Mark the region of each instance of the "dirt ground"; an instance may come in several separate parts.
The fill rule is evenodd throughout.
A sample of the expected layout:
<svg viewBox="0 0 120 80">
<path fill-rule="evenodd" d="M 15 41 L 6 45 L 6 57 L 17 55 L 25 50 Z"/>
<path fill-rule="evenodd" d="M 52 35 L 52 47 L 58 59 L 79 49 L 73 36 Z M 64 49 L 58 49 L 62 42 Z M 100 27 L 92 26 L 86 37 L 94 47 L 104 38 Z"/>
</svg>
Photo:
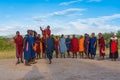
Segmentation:
<svg viewBox="0 0 120 80">
<path fill-rule="evenodd" d="M 24 64 L 22 64 L 16 65 L 16 59 L 4 59 L 0 60 L 0 80 L 120 80 L 120 61 L 112 61 L 108 60 L 100 61 L 96 59 L 97 60 L 81 59 L 77 58 L 77 59 L 68 58 L 64 59 L 59 58 L 59 59 L 54 58 L 52 64 L 48 64 L 48 60 L 47 59 L 43 59 L 37 60 L 38 63 L 31 66 L 24 66 Z"/>
</svg>

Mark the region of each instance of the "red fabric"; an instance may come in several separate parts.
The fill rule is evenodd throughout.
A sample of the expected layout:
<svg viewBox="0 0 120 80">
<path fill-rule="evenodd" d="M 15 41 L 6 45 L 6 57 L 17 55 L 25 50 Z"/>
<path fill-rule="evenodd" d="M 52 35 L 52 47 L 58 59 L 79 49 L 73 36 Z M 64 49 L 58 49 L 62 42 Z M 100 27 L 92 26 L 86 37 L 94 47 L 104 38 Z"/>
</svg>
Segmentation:
<svg viewBox="0 0 120 80">
<path fill-rule="evenodd" d="M 51 34 L 51 30 L 50 29 L 46 29 L 46 35 L 50 36 Z"/>
<path fill-rule="evenodd" d="M 23 51 L 23 45 L 24 41 L 22 36 L 20 34 L 18 37 L 17 35 L 14 39 L 14 40 L 16 44 L 16 56 L 17 58 L 21 58 Z"/>
<path fill-rule="evenodd" d="M 116 41 L 112 41 L 111 44 L 111 52 L 114 53 L 117 51 L 117 42 Z"/>
<path fill-rule="evenodd" d="M 46 35 L 46 30 L 42 30 L 42 33 L 45 38 Z"/>
<path fill-rule="evenodd" d="M 70 46 L 70 51 L 75 54 L 79 51 L 79 40 L 77 38 L 73 38 L 71 41 Z"/>
<path fill-rule="evenodd" d="M 55 50 L 58 54 L 59 50 L 59 46 L 60 44 L 59 40 L 56 40 L 55 43 Z"/>
<path fill-rule="evenodd" d="M 41 39 L 39 38 L 37 38 L 36 43 L 37 44 L 36 49 L 36 53 L 39 54 L 40 54 L 41 50 L 40 49 L 40 45 Z"/>
<path fill-rule="evenodd" d="M 101 37 L 99 40 L 99 44 L 100 56 L 105 56 L 105 42 L 104 37 Z"/>
<path fill-rule="evenodd" d="M 42 34 L 46 39 L 46 35 L 50 36 L 51 34 L 51 30 L 49 29 L 43 29 L 45 30 L 41 30 L 42 32 Z"/>
</svg>

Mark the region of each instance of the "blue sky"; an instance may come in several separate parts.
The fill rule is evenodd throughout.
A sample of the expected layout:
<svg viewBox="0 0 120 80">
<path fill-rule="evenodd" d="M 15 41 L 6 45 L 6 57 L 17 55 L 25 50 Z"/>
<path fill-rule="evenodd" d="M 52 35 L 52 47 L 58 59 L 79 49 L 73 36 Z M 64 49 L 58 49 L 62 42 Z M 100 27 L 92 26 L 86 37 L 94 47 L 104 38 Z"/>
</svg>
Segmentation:
<svg viewBox="0 0 120 80">
<path fill-rule="evenodd" d="M 26 34 L 27 29 L 31 29 L 35 30 L 39 33 L 41 33 L 39 29 L 40 25 L 41 26 L 44 28 L 48 25 L 50 25 L 53 34 L 80 34 L 89 33 L 96 32 L 94 33 L 105 32 L 115 32 L 118 30 L 120 30 L 120 8 L 119 3 L 120 5 L 120 0 L 0 0 L 0 34 L 1 36 L 8 35 L 14 35 L 16 31 L 20 30 L 21 34 Z"/>
</svg>

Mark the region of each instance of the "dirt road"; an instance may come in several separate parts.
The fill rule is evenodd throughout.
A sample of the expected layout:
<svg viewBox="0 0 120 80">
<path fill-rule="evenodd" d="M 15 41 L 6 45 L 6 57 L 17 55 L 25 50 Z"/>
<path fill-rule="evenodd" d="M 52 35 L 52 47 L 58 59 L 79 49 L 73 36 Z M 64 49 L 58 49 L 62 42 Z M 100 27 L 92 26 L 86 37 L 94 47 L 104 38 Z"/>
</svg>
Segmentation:
<svg viewBox="0 0 120 80">
<path fill-rule="evenodd" d="M 64 59 L 58 59 L 54 58 L 52 64 L 48 64 L 48 61 L 45 59 L 41 59 L 37 61 L 38 63 L 31 66 L 24 66 L 24 64 L 15 65 L 16 61 L 15 59 L 6 59 L 0 60 L 0 80 L 120 80 L 120 61 L 116 61 L 116 62 L 108 60 L 102 61 L 97 60 L 81 59 L 74 59 L 68 58 Z"/>
</svg>

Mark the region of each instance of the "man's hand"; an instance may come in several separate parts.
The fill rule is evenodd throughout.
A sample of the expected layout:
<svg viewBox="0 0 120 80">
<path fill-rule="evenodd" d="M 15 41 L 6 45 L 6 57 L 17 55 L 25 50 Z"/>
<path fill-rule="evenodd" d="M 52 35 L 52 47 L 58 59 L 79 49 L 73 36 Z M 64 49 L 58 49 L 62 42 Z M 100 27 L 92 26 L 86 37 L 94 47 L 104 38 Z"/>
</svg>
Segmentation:
<svg viewBox="0 0 120 80">
<path fill-rule="evenodd" d="M 40 30 L 42 30 L 42 27 L 40 25 Z"/>
</svg>

